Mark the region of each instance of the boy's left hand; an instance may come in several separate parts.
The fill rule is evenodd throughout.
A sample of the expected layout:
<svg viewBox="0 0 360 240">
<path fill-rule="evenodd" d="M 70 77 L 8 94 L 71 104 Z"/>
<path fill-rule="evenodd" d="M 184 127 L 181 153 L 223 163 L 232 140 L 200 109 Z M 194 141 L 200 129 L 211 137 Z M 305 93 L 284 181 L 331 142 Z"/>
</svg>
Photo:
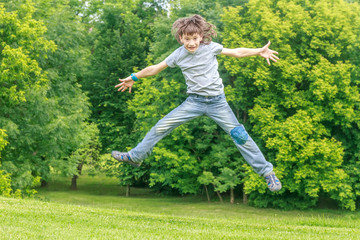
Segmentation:
<svg viewBox="0 0 360 240">
<path fill-rule="evenodd" d="M 276 63 L 279 58 L 274 54 L 278 54 L 278 52 L 274 51 L 270 49 L 269 50 L 269 45 L 271 44 L 270 40 L 264 47 L 260 49 L 259 55 L 262 57 L 264 57 L 267 61 L 268 65 L 270 65 L 270 59 Z"/>
</svg>

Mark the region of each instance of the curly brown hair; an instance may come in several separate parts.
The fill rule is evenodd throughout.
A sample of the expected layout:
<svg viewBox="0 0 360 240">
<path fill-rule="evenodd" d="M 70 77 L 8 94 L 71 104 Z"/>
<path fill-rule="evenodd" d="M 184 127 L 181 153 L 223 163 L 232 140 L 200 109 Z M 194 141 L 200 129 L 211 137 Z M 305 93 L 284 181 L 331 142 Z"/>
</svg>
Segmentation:
<svg viewBox="0 0 360 240">
<path fill-rule="evenodd" d="M 207 22 L 204 18 L 199 15 L 194 15 L 190 17 L 181 18 L 177 20 L 173 23 L 172 30 L 172 32 L 179 43 L 181 44 L 180 37 L 184 35 L 192 35 L 196 33 L 203 37 L 201 43 L 207 44 L 211 43 L 212 39 L 213 36 L 214 38 L 217 34 L 215 30 L 216 27 L 212 24 Z"/>
</svg>

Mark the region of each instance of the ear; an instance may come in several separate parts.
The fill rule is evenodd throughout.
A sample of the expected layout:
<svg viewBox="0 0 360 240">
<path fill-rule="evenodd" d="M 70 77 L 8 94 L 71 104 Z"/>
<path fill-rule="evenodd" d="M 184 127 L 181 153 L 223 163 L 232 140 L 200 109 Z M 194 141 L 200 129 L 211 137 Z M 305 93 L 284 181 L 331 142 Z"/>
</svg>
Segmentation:
<svg viewBox="0 0 360 240">
<path fill-rule="evenodd" d="M 182 35 L 180 35 L 179 38 L 181 43 L 184 44 L 182 37 Z"/>
<path fill-rule="evenodd" d="M 202 42 L 203 38 L 203 37 L 202 33 L 199 37 L 200 37 L 200 42 Z"/>
</svg>

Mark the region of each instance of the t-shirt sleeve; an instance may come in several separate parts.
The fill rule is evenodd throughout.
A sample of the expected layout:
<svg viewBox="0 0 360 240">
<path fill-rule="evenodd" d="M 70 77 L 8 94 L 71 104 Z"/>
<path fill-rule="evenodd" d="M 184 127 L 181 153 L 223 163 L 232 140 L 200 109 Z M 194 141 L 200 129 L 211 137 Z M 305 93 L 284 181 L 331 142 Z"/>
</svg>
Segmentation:
<svg viewBox="0 0 360 240">
<path fill-rule="evenodd" d="M 168 56 L 165 60 L 166 63 L 169 67 L 173 68 L 177 66 L 176 61 L 177 56 L 178 54 L 177 55 L 178 50 L 176 50 Z"/>
<path fill-rule="evenodd" d="M 223 49 L 223 45 L 219 44 L 220 43 L 211 42 L 210 45 L 211 52 L 215 55 L 217 55 L 221 53 Z"/>
</svg>

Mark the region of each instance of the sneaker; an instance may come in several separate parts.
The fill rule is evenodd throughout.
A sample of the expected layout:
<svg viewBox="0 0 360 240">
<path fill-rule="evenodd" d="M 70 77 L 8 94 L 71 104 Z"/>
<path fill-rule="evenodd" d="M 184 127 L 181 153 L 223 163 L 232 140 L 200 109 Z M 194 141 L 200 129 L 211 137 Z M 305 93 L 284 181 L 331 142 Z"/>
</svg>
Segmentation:
<svg viewBox="0 0 360 240">
<path fill-rule="evenodd" d="M 276 177 L 274 172 L 273 171 L 269 173 L 265 176 L 265 178 L 266 182 L 270 191 L 275 192 L 280 191 L 282 187 L 281 183 L 277 177 Z"/>
<path fill-rule="evenodd" d="M 138 167 L 142 164 L 138 163 L 137 163 L 131 160 L 130 155 L 126 152 L 112 151 L 112 154 L 111 152 L 112 157 L 121 162 L 126 162 L 130 164 L 131 166 Z"/>
</svg>

